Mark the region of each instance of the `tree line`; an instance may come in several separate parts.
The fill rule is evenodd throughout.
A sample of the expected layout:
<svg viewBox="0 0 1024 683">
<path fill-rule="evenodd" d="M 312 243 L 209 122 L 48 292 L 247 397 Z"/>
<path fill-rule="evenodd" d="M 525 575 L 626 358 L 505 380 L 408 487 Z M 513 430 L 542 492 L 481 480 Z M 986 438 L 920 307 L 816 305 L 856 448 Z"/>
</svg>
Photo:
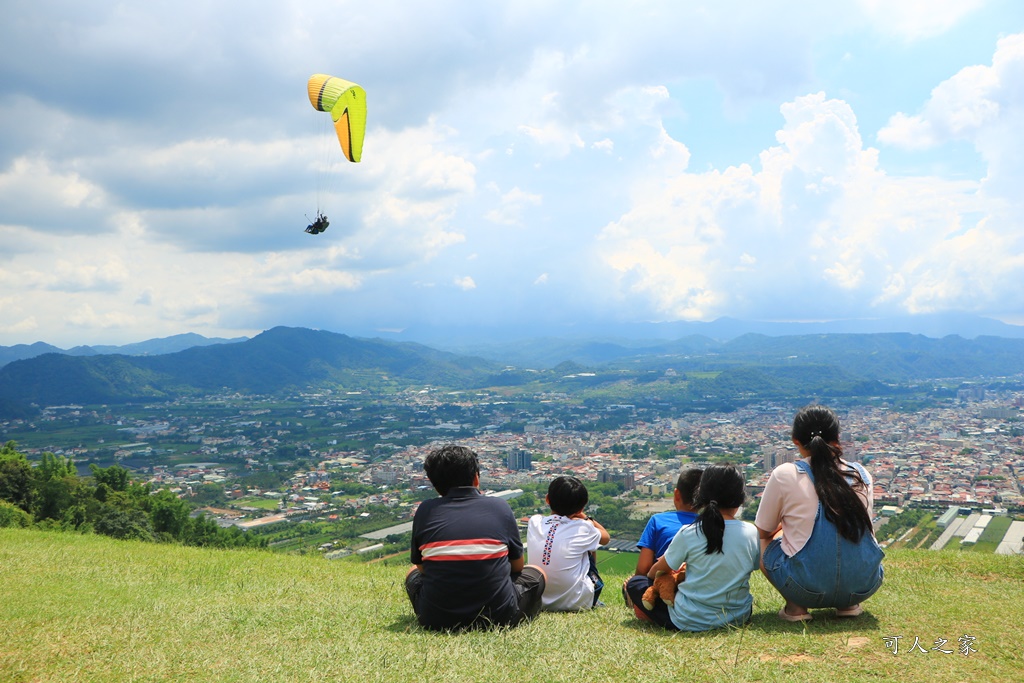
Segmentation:
<svg viewBox="0 0 1024 683">
<path fill-rule="evenodd" d="M 116 538 L 224 548 L 239 547 L 266 547 L 266 540 L 247 534 L 236 528 L 225 529 L 203 515 L 192 516 L 192 507 L 165 488 L 154 492 L 149 484 L 132 481 L 129 470 L 116 464 L 105 468 L 90 464 L 91 476 L 79 477 L 71 458 L 45 452 L 38 466 L 32 466 L 12 440 L 0 447 L 0 527 L 31 527 L 107 535 Z"/>
</svg>

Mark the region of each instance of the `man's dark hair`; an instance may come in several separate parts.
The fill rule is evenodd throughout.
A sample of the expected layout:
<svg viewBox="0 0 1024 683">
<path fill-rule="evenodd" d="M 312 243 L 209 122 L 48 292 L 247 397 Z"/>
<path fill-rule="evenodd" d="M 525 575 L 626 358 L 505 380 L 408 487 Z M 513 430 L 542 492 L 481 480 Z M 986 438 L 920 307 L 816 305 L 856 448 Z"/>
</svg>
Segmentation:
<svg viewBox="0 0 1024 683">
<path fill-rule="evenodd" d="M 552 511 L 557 514 L 567 517 L 582 511 L 589 501 L 589 496 L 586 487 L 578 478 L 571 476 L 558 476 L 549 484 L 548 493 L 548 501 Z"/>
<path fill-rule="evenodd" d="M 680 493 L 682 502 L 687 505 L 693 506 L 696 496 L 696 492 L 700 482 L 702 474 L 702 470 L 698 468 L 689 468 L 680 473 L 675 487 Z"/>
<path fill-rule="evenodd" d="M 479 472 L 479 465 L 476 453 L 466 447 L 453 445 L 447 445 L 429 453 L 424 461 L 424 469 L 431 483 L 441 496 L 445 496 L 452 487 L 467 486 L 473 486 L 474 478 Z"/>
</svg>

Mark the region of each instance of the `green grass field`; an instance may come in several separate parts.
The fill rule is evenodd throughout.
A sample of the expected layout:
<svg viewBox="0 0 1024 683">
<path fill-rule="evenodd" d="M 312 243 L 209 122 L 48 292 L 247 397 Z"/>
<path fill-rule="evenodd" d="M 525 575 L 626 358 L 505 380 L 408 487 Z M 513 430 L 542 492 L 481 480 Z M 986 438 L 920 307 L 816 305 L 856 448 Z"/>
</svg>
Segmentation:
<svg viewBox="0 0 1024 683">
<path fill-rule="evenodd" d="M 979 537 L 978 542 L 974 544 L 971 550 L 978 552 L 994 552 L 1012 523 L 1012 519 L 1008 517 L 993 517 L 991 521 Z"/>
<path fill-rule="evenodd" d="M 280 498 L 272 498 L 248 497 L 249 496 L 233 500 L 232 505 L 239 508 L 244 507 L 252 507 L 272 512 L 280 509 Z"/>
<path fill-rule="evenodd" d="M 627 576 L 631 575 L 635 569 L 638 557 L 638 553 L 624 553 L 604 551 L 598 551 L 597 560 L 598 570 L 602 575 L 623 575 Z"/>
<path fill-rule="evenodd" d="M 1024 664 L 1020 615 L 1024 612 L 1024 558 L 977 553 L 939 553 L 922 550 L 892 550 L 886 559 L 886 584 L 866 605 L 867 613 L 852 621 L 839 620 L 823 609 L 807 625 L 783 623 L 775 615 L 782 602 L 758 573 L 751 578 L 756 610 L 749 626 L 701 634 L 670 633 L 636 621 L 621 603 L 617 588 L 629 572 L 610 558 L 602 562 L 608 607 L 581 614 L 543 614 L 522 628 L 454 635 L 425 632 L 417 626 L 403 591 L 404 564 L 347 562 L 255 551 L 223 551 L 111 540 L 107 537 L 0 528 L 0 681 L 16 683 L 70 681 L 259 681 L 515 681 L 788 681 L 904 681 L 998 683 L 1021 680 Z M 952 653 L 910 651 L 916 636 L 926 651 L 942 638 Z M 971 635 L 976 651 L 965 657 L 957 652 L 960 637 Z M 886 640 L 900 635 L 896 655 Z"/>
</svg>

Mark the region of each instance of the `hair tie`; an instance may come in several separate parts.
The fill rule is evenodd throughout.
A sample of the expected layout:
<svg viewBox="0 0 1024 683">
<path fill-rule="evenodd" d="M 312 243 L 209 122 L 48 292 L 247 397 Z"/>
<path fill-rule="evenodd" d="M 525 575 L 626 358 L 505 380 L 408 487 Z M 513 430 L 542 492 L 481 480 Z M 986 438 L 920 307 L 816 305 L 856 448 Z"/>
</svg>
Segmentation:
<svg viewBox="0 0 1024 683">
<path fill-rule="evenodd" d="M 810 436 L 812 440 L 815 436 L 820 437 L 824 436 L 823 435 L 823 431 L 819 429 L 820 430 L 815 430 L 810 432 Z"/>
<path fill-rule="evenodd" d="M 718 507 L 718 501 L 713 499 L 708 501 L 708 505 Z"/>
</svg>

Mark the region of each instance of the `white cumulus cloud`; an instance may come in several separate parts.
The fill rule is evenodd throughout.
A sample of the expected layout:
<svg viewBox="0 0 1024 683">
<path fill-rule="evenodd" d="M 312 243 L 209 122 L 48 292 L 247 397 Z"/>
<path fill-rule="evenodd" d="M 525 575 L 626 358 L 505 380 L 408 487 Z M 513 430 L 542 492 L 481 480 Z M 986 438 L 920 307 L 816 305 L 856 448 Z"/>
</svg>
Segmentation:
<svg viewBox="0 0 1024 683">
<path fill-rule="evenodd" d="M 476 289 L 477 285 L 471 276 L 466 276 L 462 277 L 458 277 L 453 280 L 455 286 L 465 291 Z"/>
<path fill-rule="evenodd" d="M 869 300 L 877 315 L 992 305 L 1024 280 L 1019 240 L 1007 224 L 970 218 L 985 210 L 978 183 L 944 181 L 933 178 L 891 178 L 879 169 L 877 151 L 864 146 L 853 111 L 847 103 L 820 93 L 801 97 L 780 107 L 787 123 L 776 135 L 780 144 L 761 153 L 761 170 L 743 166 L 701 173 L 685 172 L 665 177 L 659 167 L 635 181 L 633 208 L 603 229 L 597 251 L 612 274 L 612 295 L 645 311 L 654 319 L 707 319 L 727 314 L 771 319 L 802 310 L 805 320 L 851 316 Z M 984 244 L 1003 247 L 986 250 Z"/>
</svg>

